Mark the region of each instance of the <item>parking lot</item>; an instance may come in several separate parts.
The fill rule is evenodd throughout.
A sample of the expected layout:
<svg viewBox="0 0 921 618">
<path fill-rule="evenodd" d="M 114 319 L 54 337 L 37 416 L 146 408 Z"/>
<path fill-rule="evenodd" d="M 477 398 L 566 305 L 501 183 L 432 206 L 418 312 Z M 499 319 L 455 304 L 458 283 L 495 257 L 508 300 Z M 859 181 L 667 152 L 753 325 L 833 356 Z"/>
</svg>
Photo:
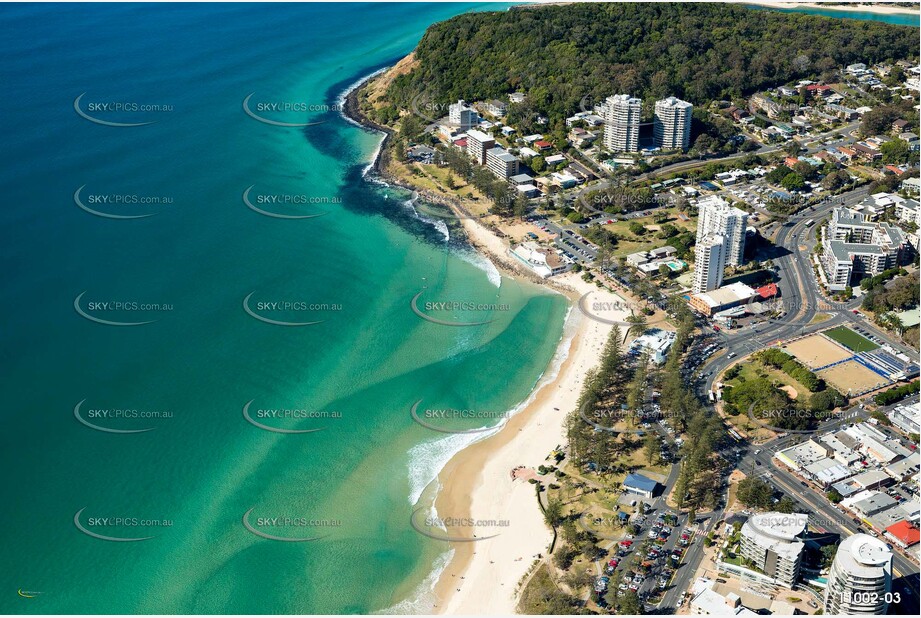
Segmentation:
<svg viewBox="0 0 921 618">
<path fill-rule="evenodd" d="M 654 605 L 661 594 L 667 589 L 687 550 L 695 541 L 697 527 L 682 528 L 685 518 L 669 511 L 664 511 L 658 514 L 650 513 L 631 517 L 631 524 L 638 526 L 637 535 L 628 535 L 612 547 L 606 561 L 603 574 L 595 579 L 595 601 L 604 606 L 603 598 L 610 587 L 616 587 L 618 598 L 629 591 L 635 591 L 643 602 Z"/>
</svg>

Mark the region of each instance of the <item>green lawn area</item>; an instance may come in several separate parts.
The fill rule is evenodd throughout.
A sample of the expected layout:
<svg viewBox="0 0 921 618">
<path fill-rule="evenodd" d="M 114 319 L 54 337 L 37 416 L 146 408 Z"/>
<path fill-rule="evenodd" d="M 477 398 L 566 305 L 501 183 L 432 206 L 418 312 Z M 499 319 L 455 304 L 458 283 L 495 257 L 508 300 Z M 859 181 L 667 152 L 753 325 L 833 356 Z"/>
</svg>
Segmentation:
<svg viewBox="0 0 921 618">
<path fill-rule="evenodd" d="M 855 352 L 864 352 L 877 349 L 879 346 L 845 326 L 841 326 L 824 332 L 823 334 L 846 347 Z"/>
<path fill-rule="evenodd" d="M 765 377 L 771 380 L 778 386 L 790 386 L 797 391 L 798 399 L 808 399 L 810 392 L 806 387 L 779 369 L 767 366 L 759 361 L 750 359 L 740 365 L 741 371 L 739 375 L 747 380 L 751 380 L 761 377 Z M 738 377 L 726 383 L 736 385 L 740 384 Z"/>
<path fill-rule="evenodd" d="M 618 241 L 618 245 L 613 253 L 616 257 L 620 257 L 646 249 L 665 245 L 667 239 L 662 239 L 657 236 L 659 226 L 669 223 L 679 229 L 679 233 L 686 231 L 696 232 L 697 218 L 692 216 L 686 222 L 678 217 L 678 209 L 674 207 L 657 211 L 659 213 L 664 212 L 668 214 L 668 219 L 657 224 L 652 215 L 635 219 L 630 219 L 626 221 L 615 220 L 614 223 L 604 225 L 605 228 L 618 234 L 625 240 Z M 641 236 L 635 236 L 629 229 L 629 225 L 633 220 L 645 226 L 648 230 Z"/>
</svg>

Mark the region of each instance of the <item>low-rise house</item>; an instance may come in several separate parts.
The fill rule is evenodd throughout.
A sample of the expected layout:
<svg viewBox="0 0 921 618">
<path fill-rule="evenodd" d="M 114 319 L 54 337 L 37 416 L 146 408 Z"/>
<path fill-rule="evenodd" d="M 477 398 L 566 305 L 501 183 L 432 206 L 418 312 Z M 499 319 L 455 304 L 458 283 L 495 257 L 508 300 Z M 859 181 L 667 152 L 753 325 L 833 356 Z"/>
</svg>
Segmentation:
<svg viewBox="0 0 921 618">
<path fill-rule="evenodd" d="M 858 142 L 853 145 L 853 149 L 856 151 L 858 157 L 865 160 L 872 161 L 878 160 L 882 157 L 882 153 L 879 150 Z"/>
<path fill-rule="evenodd" d="M 907 120 L 901 119 L 897 119 L 892 123 L 891 128 L 892 133 L 897 135 L 906 131 L 910 128 L 910 124 Z"/>
<path fill-rule="evenodd" d="M 865 63 L 856 63 L 849 65 L 845 68 L 845 72 L 851 75 L 864 75 L 867 71 L 867 67 Z"/>
<path fill-rule="evenodd" d="M 540 154 L 536 151 L 527 147 L 523 147 L 519 149 L 519 154 L 523 157 L 528 158 L 532 158 Z"/>
<path fill-rule="evenodd" d="M 571 188 L 577 185 L 579 181 L 579 179 L 573 175 L 565 171 L 561 172 L 554 172 L 550 174 L 551 183 L 563 189 Z"/>
<path fill-rule="evenodd" d="M 535 184 L 524 184 L 522 185 L 516 185 L 516 190 L 527 198 L 529 199 L 534 198 L 539 196 L 541 192 Z"/>
<path fill-rule="evenodd" d="M 835 93 L 831 86 L 825 85 L 812 84 L 806 86 L 806 90 L 812 97 L 817 98 L 825 98 Z"/>
<path fill-rule="evenodd" d="M 497 118 L 501 118 L 504 117 L 507 111 L 507 104 L 499 100 L 495 99 L 487 102 L 485 105 L 486 112 Z"/>
<path fill-rule="evenodd" d="M 531 175 L 521 173 L 523 174 L 517 174 L 512 176 L 508 179 L 510 183 L 517 186 L 522 185 L 533 184 L 534 179 Z"/>
</svg>

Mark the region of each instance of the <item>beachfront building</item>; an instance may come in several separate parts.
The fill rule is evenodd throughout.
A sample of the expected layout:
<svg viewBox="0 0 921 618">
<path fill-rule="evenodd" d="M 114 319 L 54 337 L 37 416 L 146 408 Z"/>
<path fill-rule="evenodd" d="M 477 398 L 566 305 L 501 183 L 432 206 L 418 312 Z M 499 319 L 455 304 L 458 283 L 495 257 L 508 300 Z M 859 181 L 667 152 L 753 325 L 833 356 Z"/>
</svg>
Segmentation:
<svg viewBox="0 0 921 618">
<path fill-rule="evenodd" d="M 477 125 L 479 121 L 479 117 L 476 111 L 466 104 L 464 100 L 458 100 L 458 102 L 449 106 L 449 124 L 456 125 L 460 132 L 465 132 Z"/>
<path fill-rule="evenodd" d="M 724 257 L 723 258 L 724 244 L 724 237 L 719 235 L 708 235 L 698 239 L 695 248 L 694 282 L 693 291 L 699 294 L 719 288 L 722 282 Z"/>
<path fill-rule="evenodd" d="M 697 231 L 697 238 L 700 239 L 708 235 L 721 235 L 724 239 L 724 258 L 723 265 L 730 265 L 737 266 L 744 263 L 744 253 L 748 213 L 738 208 L 731 206 L 724 200 L 718 196 L 712 195 L 698 201 L 697 205 L 699 212 Z"/>
<path fill-rule="evenodd" d="M 519 166 L 519 161 L 516 157 L 500 147 L 495 147 L 488 150 L 486 154 L 486 164 L 489 170 L 500 179 L 506 180 L 518 174 Z"/>
<path fill-rule="evenodd" d="M 828 583 L 825 593 L 824 614 L 867 615 L 882 615 L 887 613 L 888 605 L 887 593 L 891 592 L 892 580 L 892 552 L 884 542 L 866 534 L 858 533 L 846 538 L 839 546 L 828 576 Z"/>
<path fill-rule="evenodd" d="M 662 365 L 666 362 L 668 352 L 676 337 L 675 331 L 667 331 L 660 329 L 650 329 L 650 330 L 633 340 L 630 345 L 630 350 L 637 354 L 646 353 L 650 361 L 657 365 Z"/>
<path fill-rule="evenodd" d="M 512 248 L 511 254 L 523 263 L 542 278 L 547 278 L 553 275 L 559 274 L 565 271 L 567 267 L 555 252 L 540 246 L 536 243 L 532 241 L 528 241 Z"/>
<path fill-rule="evenodd" d="M 800 537 L 805 532 L 808 518 L 807 514 L 769 512 L 750 516 L 741 529 L 741 554 L 743 558 L 751 561 L 757 569 L 773 579 L 777 583 L 791 589 L 799 577 L 802 556 L 805 546 Z"/>
<path fill-rule="evenodd" d="M 610 152 L 638 152 L 638 144 L 641 107 L 641 99 L 625 94 L 611 96 L 607 98 L 603 107 L 605 124 L 604 133 L 604 145 Z"/>
<path fill-rule="evenodd" d="M 655 146 L 667 150 L 676 149 L 687 150 L 690 145 L 690 135 L 693 105 L 670 95 L 665 99 L 657 101 L 655 105 L 654 126 L 654 140 Z"/>
<path fill-rule="evenodd" d="M 486 165 L 487 151 L 495 147 L 495 140 L 489 135 L 478 130 L 471 130 L 467 132 L 467 153 L 474 161 L 480 165 Z"/>
<path fill-rule="evenodd" d="M 624 480 L 622 486 L 626 493 L 637 495 L 649 499 L 653 497 L 658 484 L 657 482 L 640 474 L 631 473 Z"/>
</svg>

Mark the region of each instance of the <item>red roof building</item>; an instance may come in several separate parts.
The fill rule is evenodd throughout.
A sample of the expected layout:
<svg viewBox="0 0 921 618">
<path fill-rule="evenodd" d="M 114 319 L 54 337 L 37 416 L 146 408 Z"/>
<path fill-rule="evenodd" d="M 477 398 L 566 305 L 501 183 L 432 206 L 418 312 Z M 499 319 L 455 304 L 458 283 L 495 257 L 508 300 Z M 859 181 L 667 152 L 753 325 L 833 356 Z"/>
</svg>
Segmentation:
<svg viewBox="0 0 921 618">
<path fill-rule="evenodd" d="M 903 520 L 886 529 L 886 536 L 903 548 L 907 548 L 919 542 L 919 529 L 907 521 Z"/>
<path fill-rule="evenodd" d="M 548 149 L 552 147 L 552 144 L 546 141 L 542 140 L 537 140 L 534 144 L 539 150 L 543 150 Z"/>
<path fill-rule="evenodd" d="M 796 157 L 789 156 L 784 159 L 784 163 L 787 167 L 792 168 L 795 164 L 799 162 L 799 159 Z"/>
<path fill-rule="evenodd" d="M 761 299 L 766 300 L 774 297 L 778 295 L 778 289 L 777 284 L 771 283 L 756 289 L 756 293 L 757 292 Z"/>
<path fill-rule="evenodd" d="M 821 96 L 823 97 L 831 95 L 833 91 L 831 87 L 827 85 L 820 85 L 815 84 L 806 86 L 807 91 L 814 96 Z"/>
<path fill-rule="evenodd" d="M 453 142 L 453 145 L 461 149 L 466 149 L 467 145 L 467 140 L 466 138 L 462 138 L 457 140 Z"/>
</svg>

